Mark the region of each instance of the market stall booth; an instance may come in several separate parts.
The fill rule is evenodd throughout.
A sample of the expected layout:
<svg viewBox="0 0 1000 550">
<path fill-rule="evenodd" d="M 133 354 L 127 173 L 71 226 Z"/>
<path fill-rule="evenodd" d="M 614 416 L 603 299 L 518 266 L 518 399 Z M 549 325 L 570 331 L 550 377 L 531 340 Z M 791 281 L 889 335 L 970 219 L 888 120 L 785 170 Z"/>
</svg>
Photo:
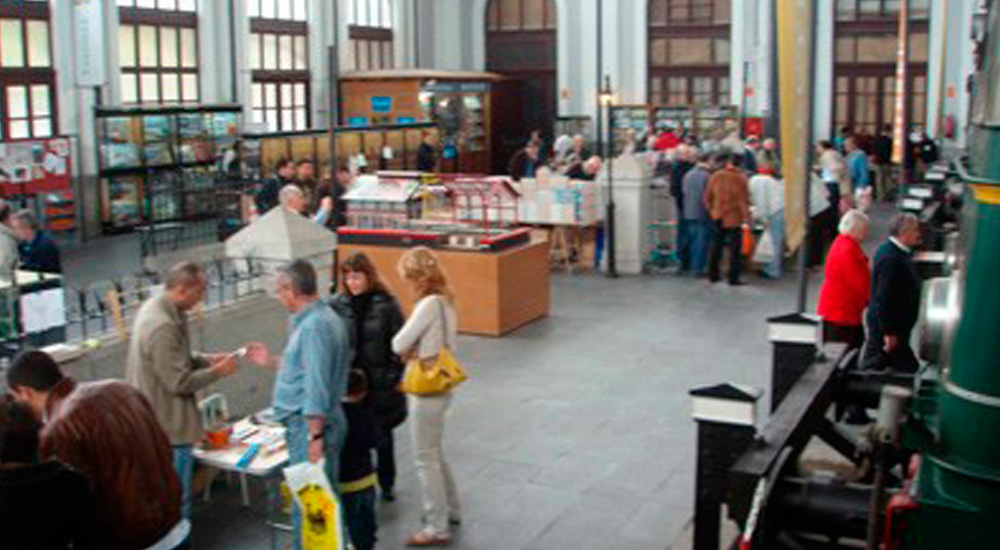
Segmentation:
<svg viewBox="0 0 1000 550">
<path fill-rule="evenodd" d="M 518 127 L 520 109 L 517 94 L 518 83 L 493 73 L 406 69 L 378 71 L 348 72 L 340 77 L 341 125 L 362 127 L 421 122 L 434 122 L 440 129 L 439 170 L 445 172 L 484 173 L 502 173 L 514 146 L 525 140 L 529 130 Z"/>
<path fill-rule="evenodd" d="M 439 178 L 429 178 L 414 174 L 397 173 L 362 177 L 345 197 L 349 226 L 338 229 L 338 260 L 342 261 L 354 253 L 363 252 L 374 262 L 386 284 L 398 297 L 407 313 L 413 307 L 414 298 L 397 273 L 397 263 L 408 248 L 421 245 L 434 249 L 447 273 L 456 297 L 460 332 L 498 337 L 547 315 L 550 307 L 548 242 L 531 240 L 531 229 L 518 227 L 519 195 L 506 178 L 492 178 L 443 175 Z"/>
</svg>

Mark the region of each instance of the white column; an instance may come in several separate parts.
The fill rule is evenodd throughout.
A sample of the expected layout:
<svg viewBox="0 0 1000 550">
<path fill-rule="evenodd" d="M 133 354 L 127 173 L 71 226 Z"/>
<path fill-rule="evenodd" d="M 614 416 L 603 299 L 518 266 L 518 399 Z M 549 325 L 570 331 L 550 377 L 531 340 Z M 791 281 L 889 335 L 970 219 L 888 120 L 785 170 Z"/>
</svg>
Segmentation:
<svg viewBox="0 0 1000 550">
<path fill-rule="evenodd" d="M 330 96 L 329 91 L 329 47 L 337 42 L 337 32 L 343 40 L 339 42 L 343 46 L 338 52 L 342 72 L 354 68 L 347 64 L 350 56 L 346 48 L 347 42 L 347 4 L 343 0 L 339 0 L 338 12 L 339 21 L 334 20 L 334 7 L 332 2 L 321 0 L 311 0 L 309 4 L 309 58 L 311 105 L 311 128 L 318 129 L 327 128 Z"/>
<path fill-rule="evenodd" d="M 394 59 L 394 67 L 399 68 L 415 67 L 413 53 L 414 29 L 414 6 L 412 0 L 393 0 L 392 4 L 394 41 L 393 45 Z"/>
<path fill-rule="evenodd" d="M 472 64 L 473 70 L 484 71 L 486 64 L 486 18 L 488 6 L 490 0 L 471 0 L 472 5 L 471 20 L 469 23 L 469 29 L 472 39 Z"/>
<path fill-rule="evenodd" d="M 772 80 L 776 66 L 775 46 L 773 37 L 774 15 L 774 0 L 759 0 L 757 4 L 757 29 L 755 47 L 754 97 L 757 115 L 766 118 L 777 115 L 770 112 L 773 94 L 778 92 L 772 89 Z"/>
<path fill-rule="evenodd" d="M 200 94 L 201 102 L 206 104 L 217 103 L 229 99 L 230 93 L 228 89 L 231 63 L 228 49 L 229 43 L 229 27 L 230 15 L 227 2 L 218 1 L 199 3 L 198 20 L 198 53 Z"/>
<path fill-rule="evenodd" d="M 949 33 L 949 60 L 953 59 L 953 51 L 958 63 L 949 63 L 949 67 L 955 67 L 957 72 L 948 77 L 950 85 L 954 85 L 956 90 L 956 98 L 949 98 L 946 114 L 955 117 L 956 138 L 953 142 L 953 146 L 961 148 L 966 146 L 966 140 L 965 129 L 969 121 L 968 116 L 971 98 L 966 84 L 969 78 L 974 72 L 975 66 L 974 45 L 972 41 L 972 20 L 976 9 L 972 2 L 958 1 L 951 1 L 955 23 L 955 33 Z"/>
<path fill-rule="evenodd" d="M 622 23 L 625 19 L 623 12 L 623 1 L 598 0 L 603 2 L 603 73 L 600 77 L 602 81 L 605 75 L 610 77 L 612 89 L 614 90 L 616 98 L 622 98 L 623 85 L 621 56 L 620 37 L 622 30 Z M 624 103 L 621 99 L 617 99 L 619 103 Z"/>
<path fill-rule="evenodd" d="M 236 83 L 236 97 L 231 100 L 242 105 L 244 124 L 250 123 L 252 119 L 252 99 L 251 95 L 252 75 L 249 63 L 249 55 L 248 46 L 250 39 L 250 23 L 245 2 L 236 1 L 233 6 L 233 10 L 230 16 L 233 18 L 233 38 L 236 48 L 230 56 L 235 55 L 235 59 L 231 57 L 230 62 L 235 69 Z"/>
<path fill-rule="evenodd" d="M 927 52 L 926 104 L 925 127 L 929 136 L 933 138 L 938 137 L 939 125 L 941 114 L 940 104 L 941 94 L 941 85 L 944 78 L 942 65 L 945 61 L 940 54 L 944 43 L 947 30 L 945 26 L 949 14 L 944 13 L 947 0 L 932 0 L 930 7 Z"/>
<path fill-rule="evenodd" d="M 753 23 L 754 19 L 749 17 L 752 12 L 751 0 L 733 0 L 731 4 L 730 45 L 730 104 L 739 107 L 743 105 L 745 91 L 744 83 L 746 76 L 746 67 L 745 62 L 748 58 L 747 46 L 748 40 L 753 34 Z"/>
<path fill-rule="evenodd" d="M 814 6 L 817 25 L 815 40 L 815 48 L 813 54 L 815 60 L 813 110 L 813 136 L 815 141 L 829 138 L 832 134 L 834 75 L 834 0 L 818 0 Z"/>
<path fill-rule="evenodd" d="M 619 63 L 629 68 L 630 72 L 623 80 L 623 89 L 620 100 L 624 103 L 647 104 L 648 78 L 648 0 L 632 0 L 627 19 L 622 27 L 627 29 L 620 38 L 623 42 L 622 56 Z"/>
<path fill-rule="evenodd" d="M 106 82 L 103 88 L 102 97 L 103 102 L 108 105 L 121 105 L 122 98 L 120 77 L 121 71 L 119 48 L 119 30 L 120 26 L 119 9 L 115 3 L 107 2 L 104 7 L 105 38 L 104 43 L 106 54 L 106 64 L 105 68 Z M 60 2 L 54 0 L 54 4 Z M 138 51 L 136 55 L 138 60 Z"/>
<path fill-rule="evenodd" d="M 436 56 L 436 68 L 450 70 L 459 70 L 462 66 L 461 37 L 466 30 L 463 24 L 461 4 L 462 0 L 439 0 L 438 5 L 441 10 L 437 13 L 436 22 L 437 27 L 435 48 Z"/>
</svg>

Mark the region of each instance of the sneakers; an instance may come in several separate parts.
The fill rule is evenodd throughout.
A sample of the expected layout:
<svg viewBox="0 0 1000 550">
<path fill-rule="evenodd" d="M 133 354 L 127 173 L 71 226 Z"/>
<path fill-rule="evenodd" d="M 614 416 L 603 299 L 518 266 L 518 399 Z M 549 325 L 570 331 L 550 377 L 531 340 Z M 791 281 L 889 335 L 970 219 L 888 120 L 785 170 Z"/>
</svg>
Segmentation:
<svg viewBox="0 0 1000 550">
<path fill-rule="evenodd" d="M 451 535 L 445 534 L 434 533 L 424 529 L 410 536 L 405 544 L 409 547 L 441 547 L 450 545 L 452 541 Z"/>
</svg>

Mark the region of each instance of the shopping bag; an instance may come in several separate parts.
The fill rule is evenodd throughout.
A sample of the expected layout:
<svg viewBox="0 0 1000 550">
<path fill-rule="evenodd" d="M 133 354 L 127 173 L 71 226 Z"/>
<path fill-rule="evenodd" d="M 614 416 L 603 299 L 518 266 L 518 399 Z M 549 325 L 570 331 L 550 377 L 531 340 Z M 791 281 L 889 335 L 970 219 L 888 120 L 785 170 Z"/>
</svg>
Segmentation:
<svg viewBox="0 0 1000 550">
<path fill-rule="evenodd" d="M 302 520 L 301 531 L 303 549 L 308 550 L 345 550 L 344 528 L 341 524 L 341 515 L 340 503 L 325 473 L 325 460 L 321 460 L 317 463 L 304 462 L 285 468 L 284 474 L 292 496 L 302 511 Z"/>
<path fill-rule="evenodd" d="M 752 230 L 748 226 L 744 226 L 742 230 L 742 256 L 749 256 L 753 253 L 754 249 L 754 240 Z"/>
<path fill-rule="evenodd" d="M 770 228 L 764 231 L 764 232 L 758 242 L 753 254 L 752 260 L 756 263 L 765 264 L 770 263 L 773 259 L 776 252 Z"/>
</svg>

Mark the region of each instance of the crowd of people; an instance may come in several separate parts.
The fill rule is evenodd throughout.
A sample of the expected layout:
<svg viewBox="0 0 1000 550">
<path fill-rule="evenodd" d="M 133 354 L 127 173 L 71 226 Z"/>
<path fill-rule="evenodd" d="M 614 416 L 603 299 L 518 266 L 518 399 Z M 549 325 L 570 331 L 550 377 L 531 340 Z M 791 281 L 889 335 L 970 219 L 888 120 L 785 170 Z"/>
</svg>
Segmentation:
<svg viewBox="0 0 1000 550">
<path fill-rule="evenodd" d="M 264 343 L 248 342 L 242 350 L 213 353 L 195 352 L 189 335 L 186 315 L 203 300 L 209 282 L 200 265 L 182 261 L 169 271 L 162 293 L 147 300 L 136 314 L 126 361 L 125 380 L 79 383 L 64 374 L 52 357 L 42 351 L 26 351 L 15 357 L 6 375 L 12 398 L 0 398 L 0 528 L 11 547 L 133 550 L 187 548 L 191 532 L 194 450 L 205 434 L 196 393 L 238 372 L 244 360 L 274 372 L 273 417 L 285 427 L 289 464 L 322 463 L 328 478 L 339 482 L 343 518 L 354 549 L 374 549 L 377 539 L 376 499 L 393 502 L 396 472 L 393 431 L 405 422 L 409 423 L 423 502 L 424 525 L 405 542 L 410 546 L 440 546 L 448 544 L 461 519 L 457 488 L 442 446 L 451 392 L 402 394 L 400 383 L 406 369 L 427 369 L 445 349 L 456 350 L 458 321 L 448 280 L 434 252 L 415 247 L 401 257 L 397 270 L 418 300 L 408 320 L 367 256 L 355 253 L 342 264 L 343 290 L 329 301 L 320 299 L 315 269 L 308 261 L 294 261 L 278 268 L 274 294 L 289 313 L 290 336 L 282 354 L 272 353 Z M 302 512 L 295 502 L 292 509 L 293 546 L 301 549 Z"/>
</svg>

